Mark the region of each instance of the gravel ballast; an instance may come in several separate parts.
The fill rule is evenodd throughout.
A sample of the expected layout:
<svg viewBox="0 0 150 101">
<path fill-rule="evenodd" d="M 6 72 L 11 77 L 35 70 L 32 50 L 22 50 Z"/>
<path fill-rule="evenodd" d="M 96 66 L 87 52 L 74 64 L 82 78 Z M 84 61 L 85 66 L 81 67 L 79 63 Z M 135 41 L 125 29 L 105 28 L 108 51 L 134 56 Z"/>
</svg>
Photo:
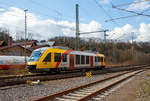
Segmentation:
<svg viewBox="0 0 150 101">
<path fill-rule="evenodd" d="M 142 86 L 146 84 L 145 83 L 150 77 L 146 75 L 149 73 L 150 73 L 150 70 L 147 70 L 143 72 L 138 74 L 132 78 L 132 79 L 125 83 L 123 83 L 125 84 L 121 86 L 112 93 L 107 96 L 106 96 L 101 100 L 104 101 L 150 101 L 150 96 L 145 96 L 145 94 L 143 92 L 144 86 Z"/>
<path fill-rule="evenodd" d="M 113 73 L 97 75 L 93 75 L 91 78 L 81 77 L 72 78 L 56 80 L 48 81 L 40 83 L 42 84 L 32 86 L 25 84 L 25 85 L 21 87 L 21 86 L 16 87 L 18 88 L 12 88 L 4 90 L 0 90 L 0 101 L 28 101 L 32 99 L 53 94 L 57 92 L 64 91 L 64 90 L 72 88 L 85 84 L 95 81 L 103 79 L 107 77 L 112 76 L 118 74 L 119 74 L 119 72 L 117 73 Z"/>
</svg>

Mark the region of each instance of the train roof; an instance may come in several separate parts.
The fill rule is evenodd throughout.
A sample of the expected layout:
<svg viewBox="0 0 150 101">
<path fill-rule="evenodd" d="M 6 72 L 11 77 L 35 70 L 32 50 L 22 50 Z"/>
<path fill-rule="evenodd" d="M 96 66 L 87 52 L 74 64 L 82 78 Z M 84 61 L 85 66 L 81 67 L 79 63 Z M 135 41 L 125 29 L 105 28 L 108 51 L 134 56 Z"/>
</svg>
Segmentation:
<svg viewBox="0 0 150 101">
<path fill-rule="evenodd" d="M 85 55 L 94 56 L 92 55 L 96 56 L 98 55 L 94 53 L 90 53 L 82 51 L 73 51 L 69 54 L 80 55 Z"/>
<path fill-rule="evenodd" d="M 52 47 L 44 47 L 33 50 L 36 51 L 42 51 L 52 48 L 58 49 L 62 49 L 69 50 L 69 48 L 60 46 L 54 46 Z"/>
<path fill-rule="evenodd" d="M 88 50 L 86 51 L 81 51 L 71 50 L 73 51 L 69 53 L 72 54 L 79 55 L 83 55 L 96 56 L 105 56 L 102 54 L 97 53 L 99 52 L 93 52 Z M 69 50 L 71 49 L 65 47 L 59 46 L 56 46 L 52 47 L 47 47 L 39 48 L 33 51 L 43 51 L 43 52 L 48 49 L 52 49 L 50 48 L 54 49 L 58 49 Z"/>
<path fill-rule="evenodd" d="M 41 48 L 36 49 L 33 51 L 44 51 L 52 47 L 43 47 Z"/>
</svg>

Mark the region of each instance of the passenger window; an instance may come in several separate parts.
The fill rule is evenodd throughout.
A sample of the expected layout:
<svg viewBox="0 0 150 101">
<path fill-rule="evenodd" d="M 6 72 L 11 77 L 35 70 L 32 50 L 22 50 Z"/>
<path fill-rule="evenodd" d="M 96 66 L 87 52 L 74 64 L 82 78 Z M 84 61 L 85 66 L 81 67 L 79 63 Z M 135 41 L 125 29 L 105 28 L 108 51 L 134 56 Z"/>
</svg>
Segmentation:
<svg viewBox="0 0 150 101">
<path fill-rule="evenodd" d="M 103 62 L 103 57 L 101 57 L 101 62 Z"/>
<path fill-rule="evenodd" d="M 86 64 L 89 64 L 89 56 L 86 56 Z"/>
<path fill-rule="evenodd" d="M 98 62 L 100 62 L 100 57 L 98 57 Z"/>
<path fill-rule="evenodd" d="M 67 62 L 67 54 L 62 54 L 63 58 L 63 62 Z"/>
<path fill-rule="evenodd" d="M 54 57 L 55 55 L 55 62 L 61 62 L 61 53 L 55 53 Z"/>
<path fill-rule="evenodd" d="M 76 64 L 80 64 L 80 55 L 76 55 Z"/>
<path fill-rule="evenodd" d="M 85 64 L 85 56 L 82 55 L 81 58 L 81 64 Z"/>
<path fill-rule="evenodd" d="M 95 55 L 95 62 L 97 62 L 97 57 Z"/>
<path fill-rule="evenodd" d="M 44 60 L 42 61 L 45 62 L 50 62 L 51 60 L 51 53 L 48 53 Z"/>
</svg>

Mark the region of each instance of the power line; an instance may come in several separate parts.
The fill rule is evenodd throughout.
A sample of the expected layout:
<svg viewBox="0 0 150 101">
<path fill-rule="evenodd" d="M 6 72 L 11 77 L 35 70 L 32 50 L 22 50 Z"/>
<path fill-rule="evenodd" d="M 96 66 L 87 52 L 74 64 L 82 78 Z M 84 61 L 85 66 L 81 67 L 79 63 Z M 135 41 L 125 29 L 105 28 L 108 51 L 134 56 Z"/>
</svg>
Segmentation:
<svg viewBox="0 0 150 101">
<path fill-rule="evenodd" d="M 114 21 L 114 20 L 125 19 L 126 18 L 138 16 L 137 13 L 136 15 L 132 15 L 120 17 L 111 19 L 105 20 L 105 22 Z"/>
<path fill-rule="evenodd" d="M 119 19 L 131 17 L 141 15 L 148 16 L 149 18 L 150 15 L 142 14 L 146 11 L 150 9 L 145 10 L 140 13 L 134 12 L 135 11 L 131 11 L 124 9 L 118 8 L 112 4 L 112 3 L 111 1 L 112 8 L 114 8 L 125 11 L 136 14 L 136 15 L 127 16 L 113 19 L 107 20 L 106 19 L 107 23 L 109 21 L 113 21 Z M 124 36 L 125 35 L 127 34 L 124 34 L 118 38 L 116 39 L 118 39 Z"/>
<path fill-rule="evenodd" d="M 7 15 L 18 17 L 20 17 L 24 15 L 19 15 L 11 14 L 7 13 Z M 29 15 L 28 14 L 30 13 L 26 14 L 29 16 L 27 17 L 33 17 Z M 50 17 L 53 17 L 55 19 L 57 18 L 53 16 Z M 6 9 L 4 7 L 0 7 L 1 8 Z M 44 15 L 48 17 L 50 16 L 48 15 Z"/>
<path fill-rule="evenodd" d="M 23 15 L 21 15 L 9 14 L 7 12 L 7 15 L 18 17 L 23 17 Z M 0 7 L 0 8 L 5 9 L 4 7 Z M 30 16 L 31 18 L 31 16 L 27 14 L 29 18 Z M 1 12 L 1 14 L 2 14 L 2 13 Z"/>
<path fill-rule="evenodd" d="M 57 24 L 54 24 L 58 27 L 63 28 L 67 28 L 73 31 L 76 30 L 70 27 Z M 25 17 L 23 15 L 19 15 L 11 14 L 6 14 L 8 15 L 18 17 Z M 27 13 L 27 17 L 30 18 L 31 17 L 32 19 L 32 16 L 28 15 L 30 13 Z M 2 22 L 1 24 L 3 24 Z M 15 24 L 15 26 L 16 26 L 16 25 Z M 20 26 L 19 25 L 19 27 L 20 27 Z"/>
<path fill-rule="evenodd" d="M 150 7 L 147 9 L 143 10 L 143 13 L 148 11 L 149 9 L 150 11 Z"/>
<path fill-rule="evenodd" d="M 61 16 L 62 16 L 62 12 L 61 14 L 58 10 L 53 9 L 41 4 L 38 2 L 32 1 L 34 0 L 28 0 L 31 2 L 40 6 L 42 6 L 47 9 L 52 11 Z"/>
<path fill-rule="evenodd" d="M 66 28 L 73 31 L 76 29 L 70 27 L 57 24 L 55 24 L 57 27 L 62 28 Z M 15 24 L 16 28 L 20 29 L 24 29 L 19 26 L 16 26 Z M 8 14 L 14 16 L 19 17 L 19 15 L 12 14 Z M 29 31 L 33 32 L 34 34 L 35 31 L 29 29 Z M 9 6 L 11 5 L 5 4 Z M 50 17 L 47 15 L 46 15 L 46 16 Z M 38 33 L 40 32 L 35 32 Z M 23 9 L 23 8 L 22 7 L 22 9 Z M 30 9 L 30 11 L 31 11 L 31 10 Z M 58 12 L 57 11 L 57 13 L 58 13 Z M 29 16 L 28 15 L 28 17 L 29 17 Z M 3 23 L 2 22 L 2 24 L 3 24 Z"/>
<path fill-rule="evenodd" d="M 74 29 L 66 26 L 58 25 L 60 24 L 55 24 L 56 26 L 60 28 L 60 27 L 63 28 L 67 28 L 73 31 L 76 29 Z M 9 14 L 7 15 L 9 15 L 17 17 L 24 17 L 21 15 Z M 31 17 L 33 16 L 28 15 L 29 13 L 27 15 L 28 18 Z M 47 17 L 49 17 L 48 14 Z M 5 7 L 0 7 L 3 8 Z M 19 27 L 20 27 L 20 26 L 19 25 Z"/>
<path fill-rule="evenodd" d="M 112 19 L 112 18 L 107 12 L 97 1 L 98 0 L 93 0 L 97 5 L 98 7 L 102 9 L 105 14 L 110 18 Z"/>
<path fill-rule="evenodd" d="M 68 18 L 67 16 L 67 18 L 61 15 L 64 15 L 59 11 L 55 9 L 49 7 L 45 5 L 40 3 L 33 0 L 29 0 L 32 4 L 37 5 L 39 6 L 37 7 L 41 7 L 42 5 L 42 7 L 51 11 L 57 14 L 57 16 L 51 15 L 50 16 L 48 12 L 48 15 L 46 12 L 46 14 L 42 12 L 39 10 L 35 11 L 38 13 L 46 17 L 51 17 L 56 20 L 60 19 L 58 17 L 59 14 L 59 16 L 62 20 L 62 16 L 64 20 L 66 19 L 70 19 L 70 17 Z M 4 1 L 3 4 L 6 4 L 4 5 L 10 6 L 8 1 L 8 3 L 4 3 Z M 18 7 L 24 10 L 24 9 L 28 9 L 26 8 L 24 8 L 21 6 L 22 7 Z M 30 8 L 31 9 L 27 8 L 31 11 L 34 11 L 32 10 L 34 9 Z M 14 1 L 12 0 L 9 1 L 12 2 L 13 4 L 15 3 L 11 1 Z M 19 3 L 22 5 L 22 3 L 18 2 Z M 12 6 L 13 6 L 13 5 L 12 4 Z M 72 19 L 71 18 L 71 20 L 72 20 Z"/>
<path fill-rule="evenodd" d="M 140 16 L 137 14 L 133 15 L 132 15 L 120 17 L 112 19 L 106 20 L 104 21 L 107 22 L 115 20 L 123 19 L 131 17 Z M 147 9 L 142 11 L 141 14 L 142 14 L 147 11 L 150 10 L 150 8 Z"/>
<path fill-rule="evenodd" d="M 150 15 L 146 14 L 140 13 L 133 11 L 120 8 L 117 7 L 113 5 L 112 8 L 119 9 L 117 10 L 125 11 L 131 13 L 138 14 L 136 15 L 141 15 L 145 16 L 150 17 Z"/>
<path fill-rule="evenodd" d="M 107 29 L 105 30 L 98 31 L 86 32 L 80 32 L 80 34 L 88 34 L 92 33 L 105 32 L 109 30 Z"/>
<path fill-rule="evenodd" d="M 51 10 L 53 12 L 57 14 L 57 18 L 56 16 L 55 19 L 59 19 L 58 16 L 59 14 L 60 19 L 62 17 L 64 19 L 69 19 L 65 17 L 64 17 L 62 13 L 59 11 L 55 9 L 49 7 L 45 5 L 38 2 L 36 2 L 33 0 L 27 0 L 29 1 L 36 5 L 40 6 L 44 6 L 42 7 L 48 9 L 46 10 Z"/>
<path fill-rule="evenodd" d="M 131 15 L 117 18 L 106 20 L 106 22 L 113 21 L 124 18 L 132 17 L 142 15 L 146 16 L 144 15 L 148 16 L 150 15 L 144 14 L 142 14 L 150 9 L 150 8 L 147 9 L 142 11 L 143 12 L 138 13 L 133 11 L 134 12 L 131 11 L 130 13 L 134 13 L 136 15 Z M 133 3 L 138 3 L 148 1 L 150 1 L 150 0 L 144 0 L 139 2 L 135 2 Z M 127 34 L 125 33 L 118 38 L 116 39 L 119 39 L 125 35 Z M 114 6 L 112 2 L 110 0 L 110 2 L 113 8 L 114 7 L 117 7 L 115 6 Z M 123 32 L 125 31 L 122 29 L 120 29 L 124 31 Z M 117 6 L 119 6 L 118 4 Z M 131 4 L 131 3 L 130 2 L 130 4 Z M 113 33 L 113 35 L 114 35 L 114 34 Z"/>
<path fill-rule="evenodd" d="M 143 0 L 139 1 L 130 3 L 127 3 L 116 5 L 117 7 L 130 5 L 131 4 L 137 4 L 143 2 L 150 1 L 150 0 Z"/>
<path fill-rule="evenodd" d="M 124 16 L 112 19 L 105 20 L 105 22 L 107 22 L 115 20 L 123 19 L 131 17 L 140 16 L 137 14 L 134 15 Z M 150 10 L 150 8 L 149 8 L 145 10 L 144 10 L 141 12 L 140 13 L 142 14 L 147 11 Z"/>
<path fill-rule="evenodd" d="M 39 10 L 36 11 L 36 12 L 43 15 L 43 16 L 47 17 L 51 17 L 56 20 L 58 18 L 56 16 L 48 15 L 44 13 Z M 25 8 L 21 7 L 17 7 L 23 10 L 27 8 Z M 4 4 L 10 7 L 11 6 L 7 4 L 9 3 L 2 3 Z M 30 8 L 29 10 L 32 11 L 34 10 Z M 4 7 L 3 6 L 3 8 L 4 8 Z"/>
<path fill-rule="evenodd" d="M 102 9 L 107 16 L 111 19 L 113 19 L 102 6 L 95 0 L 93 0 L 98 6 L 98 7 Z M 113 22 L 114 24 L 118 26 L 119 26 L 114 20 Z M 121 30 L 124 32 L 124 30 L 122 28 Z M 112 37 L 114 34 L 111 36 L 108 37 Z M 111 3 L 112 3 L 112 2 L 111 1 Z"/>
<path fill-rule="evenodd" d="M 83 14 L 86 14 L 90 19 L 91 17 L 92 16 L 93 17 L 90 13 L 89 15 L 89 12 L 86 10 L 88 9 L 86 9 L 80 5 L 81 11 L 85 13 Z"/>
<path fill-rule="evenodd" d="M 150 8 L 149 8 L 145 10 L 144 10 L 140 13 L 134 11 L 130 11 L 126 9 L 122 9 L 117 7 L 118 6 L 114 6 L 111 2 L 112 6 L 112 8 L 117 8 L 115 9 L 121 10 L 132 13 L 135 13 L 136 15 L 125 16 L 117 18 L 106 20 L 104 21 L 106 22 L 120 19 L 126 18 L 133 17 L 141 15 L 148 16 L 149 18 L 150 15 L 144 14 L 142 14 L 150 9 Z M 141 2 L 133 2 L 135 3 L 139 3 L 144 1 L 139 1 Z M 143 2 L 147 1 L 150 1 L 150 0 L 146 0 Z"/>
<path fill-rule="evenodd" d="M 124 18 L 132 17 L 141 15 L 145 15 L 145 14 L 142 14 L 145 12 L 149 10 L 150 8 L 147 9 L 142 11 L 143 12 L 138 13 L 133 11 L 134 12 L 131 11 L 133 13 L 135 13 L 135 15 L 131 15 L 117 18 L 106 20 L 106 22 L 112 21 Z M 121 38 L 126 35 L 128 34 L 125 33 L 123 34 L 119 37 L 115 40 L 117 40 Z M 111 3 L 112 7 L 117 7 L 113 5 L 111 1 Z M 150 0 L 146 0 L 144 1 L 148 1 Z M 149 17 L 149 15 L 146 15 L 147 16 Z M 123 30 L 122 28 L 121 30 Z M 114 35 L 114 34 L 113 33 L 113 35 Z M 129 12 L 130 12 L 130 11 L 129 11 Z"/>
</svg>

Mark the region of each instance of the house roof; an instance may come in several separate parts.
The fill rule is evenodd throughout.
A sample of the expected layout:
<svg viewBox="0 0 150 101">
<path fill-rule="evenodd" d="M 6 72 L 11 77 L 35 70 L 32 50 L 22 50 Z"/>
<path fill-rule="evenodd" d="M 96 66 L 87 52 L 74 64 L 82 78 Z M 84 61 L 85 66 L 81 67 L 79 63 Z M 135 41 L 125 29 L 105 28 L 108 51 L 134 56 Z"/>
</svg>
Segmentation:
<svg viewBox="0 0 150 101">
<path fill-rule="evenodd" d="M 0 47 L 0 51 L 5 49 L 12 48 L 16 46 L 20 47 L 25 49 L 25 48 L 20 45 L 12 45 L 10 46 L 6 46 Z M 28 51 L 32 51 L 28 49 L 27 49 Z"/>
<path fill-rule="evenodd" d="M 45 42 L 38 42 L 37 45 L 46 45 L 53 46 L 55 42 L 56 41 L 47 41 Z"/>
<path fill-rule="evenodd" d="M 28 48 L 28 49 L 33 50 L 44 47 L 49 47 L 49 45 L 40 45 L 36 46 L 33 46 Z"/>
<path fill-rule="evenodd" d="M 30 41 L 27 41 L 26 44 L 28 45 L 36 44 L 36 41 L 34 40 Z M 18 43 L 13 43 L 13 45 L 22 45 L 20 46 L 25 45 L 25 43 L 26 42 L 16 42 Z"/>
</svg>

